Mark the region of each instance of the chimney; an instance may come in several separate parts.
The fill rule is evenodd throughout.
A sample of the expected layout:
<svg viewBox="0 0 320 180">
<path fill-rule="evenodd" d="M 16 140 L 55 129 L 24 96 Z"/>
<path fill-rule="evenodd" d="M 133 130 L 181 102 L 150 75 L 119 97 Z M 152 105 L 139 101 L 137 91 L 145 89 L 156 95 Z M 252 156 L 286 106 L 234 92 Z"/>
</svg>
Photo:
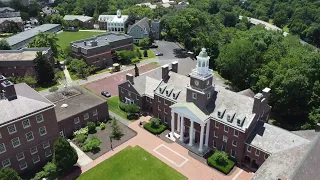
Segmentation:
<svg viewBox="0 0 320 180">
<path fill-rule="evenodd" d="M 316 132 L 320 132 L 320 123 L 317 123 L 316 126 L 315 130 Z"/>
<path fill-rule="evenodd" d="M 14 85 L 13 83 L 7 80 L 6 80 L 2 82 L 1 85 L 4 91 L 4 96 L 10 101 L 16 99 L 17 99 L 17 97 Z"/>
<path fill-rule="evenodd" d="M 266 100 L 267 105 L 268 103 L 271 89 L 267 87 L 263 89 L 262 92 L 263 96 Z"/>
<path fill-rule="evenodd" d="M 171 71 L 176 72 L 174 73 L 178 73 L 178 61 L 175 61 L 171 63 L 172 67 L 171 66 Z"/>
<path fill-rule="evenodd" d="M 263 100 L 264 102 L 264 98 L 262 93 L 257 93 L 254 97 L 253 112 L 258 113 L 259 113 L 260 110 L 262 106 L 261 105 Z"/>
<path fill-rule="evenodd" d="M 169 66 L 167 65 L 163 65 L 162 68 L 162 79 L 164 80 L 168 78 L 169 74 Z"/>
<path fill-rule="evenodd" d="M 126 75 L 126 80 L 130 82 L 132 84 L 134 84 L 134 78 L 132 74 L 128 73 Z"/>
</svg>

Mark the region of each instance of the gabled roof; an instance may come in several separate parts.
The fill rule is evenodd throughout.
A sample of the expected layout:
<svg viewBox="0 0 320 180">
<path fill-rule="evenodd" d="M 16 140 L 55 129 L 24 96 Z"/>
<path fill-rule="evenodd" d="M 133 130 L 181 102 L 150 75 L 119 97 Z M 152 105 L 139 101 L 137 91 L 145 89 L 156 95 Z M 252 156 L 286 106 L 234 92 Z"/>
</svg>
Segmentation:
<svg viewBox="0 0 320 180">
<path fill-rule="evenodd" d="M 150 31 L 149 19 L 146 17 L 143 18 L 131 26 L 130 27 L 128 30 L 128 33 L 130 33 L 132 28 L 136 26 L 138 26 L 145 30 L 148 34 Z"/>
<path fill-rule="evenodd" d="M 179 112 L 179 114 L 183 114 L 187 116 L 189 118 L 193 118 L 191 119 L 197 120 L 201 122 L 205 122 L 205 120 L 207 120 L 209 116 L 208 116 L 201 111 L 194 103 L 188 102 L 184 102 L 186 103 L 176 103 L 170 106 L 171 110 L 175 112 Z"/>
<path fill-rule="evenodd" d="M 85 22 L 93 19 L 93 17 L 81 15 L 65 15 L 63 19 L 67 21 L 80 20 L 78 21 Z"/>
<path fill-rule="evenodd" d="M 20 23 L 18 22 L 22 23 L 23 21 L 21 17 L 11 17 L 7 18 L 0 18 L 0 24 L 4 23 L 6 21 L 12 21 L 16 23 Z"/>
<path fill-rule="evenodd" d="M 8 7 L 0 7 L 0 13 L 5 12 L 9 12 L 7 11 L 14 12 L 15 10 L 15 9 Z"/>
<path fill-rule="evenodd" d="M 154 88 L 158 86 L 160 84 L 161 80 L 159 80 L 152 78 L 148 76 L 142 76 L 139 78 L 135 78 L 134 80 L 134 84 L 132 85 L 140 95 L 147 95 L 153 97 L 154 95 Z"/>
<path fill-rule="evenodd" d="M 250 89 L 246 89 L 237 93 L 243 95 L 250 97 L 252 97 L 252 99 L 255 95 L 255 93 Z"/>
</svg>

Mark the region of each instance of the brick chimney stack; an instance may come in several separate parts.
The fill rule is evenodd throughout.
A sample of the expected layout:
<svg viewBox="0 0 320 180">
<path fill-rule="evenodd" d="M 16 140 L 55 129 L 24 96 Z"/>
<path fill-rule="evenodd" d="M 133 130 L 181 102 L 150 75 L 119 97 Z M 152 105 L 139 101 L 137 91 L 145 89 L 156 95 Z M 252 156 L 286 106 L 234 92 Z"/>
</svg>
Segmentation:
<svg viewBox="0 0 320 180">
<path fill-rule="evenodd" d="M 169 74 L 169 66 L 167 65 L 163 65 L 162 68 L 162 79 L 165 80 L 168 78 Z"/>
<path fill-rule="evenodd" d="M 134 78 L 132 74 L 128 73 L 126 75 L 126 80 L 130 82 L 132 84 L 134 84 Z"/>
<path fill-rule="evenodd" d="M 170 64 L 172 65 L 171 70 L 173 72 L 178 73 L 178 61 L 175 61 Z"/>
<path fill-rule="evenodd" d="M 17 97 L 15 89 L 14 84 L 8 80 L 6 80 L 1 83 L 2 88 L 4 91 L 4 97 L 8 99 L 10 101 L 16 99 L 17 99 Z"/>
</svg>

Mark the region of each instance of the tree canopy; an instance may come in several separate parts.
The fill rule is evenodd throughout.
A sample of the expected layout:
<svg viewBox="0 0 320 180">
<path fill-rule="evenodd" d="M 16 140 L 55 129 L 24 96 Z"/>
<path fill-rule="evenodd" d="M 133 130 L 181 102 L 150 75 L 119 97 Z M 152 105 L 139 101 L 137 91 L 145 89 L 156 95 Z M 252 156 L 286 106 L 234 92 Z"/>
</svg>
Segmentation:
<svg viewBox="0 0 320 180">
<path fill-rule="evenodd" d="M 10 50 L 11 48 L 11 47 L 5 39 L 1 39 L 0 42 L 0 50 Z"/>
<path fill-rule="evenodd" d="M 57 57 L 58 57 L 58 51 L 59 47 L 57 43 L 58 39 L 57 40 L 56 34 L 52 34 L 43 32 L 40 32 L 40 33 L 36 35 L 34 39 L 28 44 L 28 47 L 50 47 L 52 51 L 54 56 Z"/>
<path fill-rule="evenodd" d="M 54 149 L 53 162 L 56 166 L 58 171 L 68 171 L 71 167 L 72 169 L 73 165 L 77 163 L 78 157 L 78 156 L 75 149 L 71 146 L 67 140 L 61 137 L 60 137 L 55 141 L 54 145 Z"/>
<path fill-rule="evenodd" d="M 36 57 L 34 61 L 35 65 L 35 69 L 37 74 L 37 80 L 38 84 L 48 84 L 54 81 L 55 75 L 54 71 L 53 64 L 51 64 L 46 56 L 41 52 L 37 52 L 37 53 Z"/>
<path fill-rule="evenodd" d="M 21 179 L 16 171 L 10 168 L 1 168 L 0 171 L 0 179 L 3 180 L 21 180 Z"/>
</svg>

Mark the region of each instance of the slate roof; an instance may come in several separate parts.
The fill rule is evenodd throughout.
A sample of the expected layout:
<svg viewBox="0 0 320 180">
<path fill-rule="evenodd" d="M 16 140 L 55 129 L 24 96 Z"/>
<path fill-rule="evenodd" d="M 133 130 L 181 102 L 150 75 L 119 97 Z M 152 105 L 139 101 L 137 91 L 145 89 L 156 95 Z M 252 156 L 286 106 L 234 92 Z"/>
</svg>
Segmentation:
<svg viewBox="0 0 320 180">
<path fill-rule="evenodd" d="M 137 91 L 140 95 L 148 95 L 148 96 L 153 98 L 154 94 L 154 88 L 158 86 L 161 81 L 150 77 L 148 76 L 142 76 L 139 78 L 135 78 L 134 80 L 134 84 L 132 85 Z"/>
<path fill-rule="evenodd" d="M 312 141 L 318 137 L 319 133 L 319 132 L 314 131 L 316 130 L 301 130 L 299 131 L 291 131 L 292 133 L 302 137 L 311 141 Z"/>
<path fill-rule="evenodd" d="M 77 41 L 71 42 L 72 46 L 80 47 L 85 49 L 89 49 L 96 48 L 102 46 L 108 45 L 113 42 L 132 38 L 132 37 L 126 34 L 111 33 L 107 33 L 105 34 L 97 35 L 91 38 L 84 39 Z M 96 41 L 97 43 L 97 45 L 96 46 L 92 46 L 91 43 L 91 41 Z M 84 44 L 85 40 L 87 42 L 86 45 Z"/>
<path fill-rule="evenodd" d="M 246 89 L 237 93 L 243 95 L 254 98 L 255 94 L 251 89 Z"/>
<path fill-rule="evenodd" d="M 25 31 L 10 37 L 6 39 L 10 46 L 12 46 L 30 38 L 34 37 L 35 36 L 40 32 L 46 32 L 56 27 L 60 26 L 60 24 L 44 24 L 40 26 L 39 26 L 27 31 Z"/>
<path fill-rule="evenodd" d="M 290 132 L 284 129 L 259 121 L 255 127 L 253 131 L 248 138 L 246 143 L 250 144 L 250 145 L 266 152 L 268 152 L 272 154 L 288 149 L 299 146 L 303 144 L 309 143 L 310 141 L 304 138 Z"/>
<path fill-rule="evenodd" d="M 55 106 L 51 102 L 42 96 L 37 92 L 26 84 L 24 83 L 20 83 L 22 84 L 15 84 L 14 86 L 16 91 L 17 97 L 18 98 L 10 101 L 9 101 L 5 99 L 0 100 L 0 123 L 1 125 L 16 119 L 23 118 L 23 117 L 44 109 L 49 108 Z"/>
<path fill-rule="evenodd" d="M 0 11 L 1 13 L 4 12 L 9 11 L 14 12 L 15 10 L 15 9 L 8 7 L 0 7 Z"/>
<path fill-rule="evenodd" d="M 12 21 L 17 23 L 21 22 L 22 24 L 23 21 L 21 17 L 10 17 L 8 18 L 0 18 L 0 24 L 1 24 L 6 21 Z"/>
<path fill-rule="evenodd" d="M 136 26 L 138 26 L 145 30 L 147 34 L 148 32 L 149 34 L 150 30 L 149 19 L 146 17 L 143 18 L 131 26 L 130 27 L 128 30 L 128 33 L 130 33 L 132 28 Z"/>
<path fill-rule="evenodd" d="M 63 19 L 67 21 L 80 20 L 78 21 L 85 22 L 93 19 L 93 17 L 81 15 L 65 15 Z"/>
<path fill-rule="evenodd" d="M 78 114 L 82 112 L 95 107 L 106 102 L 105 100 L 80 87 L 77 87 L 79 88 L 68 90 L 72 94 L 69 96 L 64 96 L 59 92 L 47 95 L 46 98 L 47 98 L 53 102 L 56 106 L 55 107 L 55 111 L 57 119 L 58 122 L 67 118 Z M 66 104 L 69 106 L 65 107 L 60 107 L 64 104 Z"/>
</svg>

